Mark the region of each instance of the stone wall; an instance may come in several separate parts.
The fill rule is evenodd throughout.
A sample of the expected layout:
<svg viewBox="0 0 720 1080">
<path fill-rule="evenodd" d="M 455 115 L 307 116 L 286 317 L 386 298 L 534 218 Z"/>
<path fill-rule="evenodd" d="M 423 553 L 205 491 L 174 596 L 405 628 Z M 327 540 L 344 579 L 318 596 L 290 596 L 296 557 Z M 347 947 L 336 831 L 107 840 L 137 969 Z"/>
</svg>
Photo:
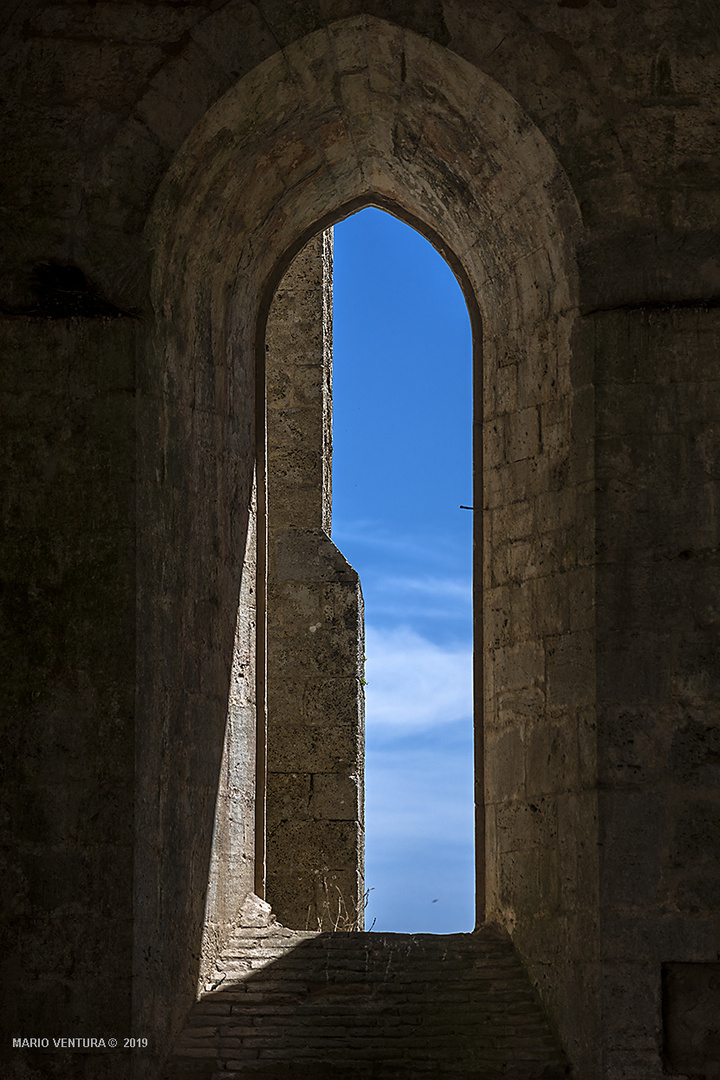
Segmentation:
<svg viewBox="0 0 720 1080">
<path fill-rule="evenodd" d="M 255 879 L 256 652 L 258 636 L 257 513 L 255 364 L 238 362 L 238 332 L 231 316 L 222 312 L 203 259 L 182 258 L 154 219 L 150 226 L 155 259 L 150 300 L 152 316 L 137 375 L 137 548 L 137 674 L 136 713 L 133 1014 L 135 1027 L 146 1025 L 156 1032 L 147 1061 L 137 1056 L 138 1075 L 151 1075 L 172 1041 Z M 215 304 L 215 322 L 206 304 Z M 173 993 L 157 993 L 164 984 Z"/>
<path fill-rule="evenodd" d="M 362 596 L 358 576 L 331 541 L 332 375 L 332 231 L 315 236 L 294 259 L 275 292 L 266 330 L 268 542 L 267 897 L 281 921 L 297 929 L 333 928 L 338 920 L 344 928 L 362 928 L 364 879 L 364 696 L 362 686 L 364 629 Z"/>
<path fill-rule="evenodd" d="M 477 722 L 483 725 L 487 838 L 486 864 L 488 916 L 507 924 L 565 1037 L 579 1076 L 592 1076 L 598 1067 L 600 995 L 599 973 L 597 756 L 596 751 L 593 388 L 581 341 L 573 348 L 547 349 L 543 333 L 528 335 L 528 347 L 515 354 L 501 342 L 497 364 L 485 353 L 483 502 L 485 507 L 483 616 L 485 709 Z"/>
<path fill-rule="evenodd" d="M 132 911 L 135 648 L 135 536 L 132 526 L 135 498 L 135 382 L 137 323 L 127 319 L 16 318 L 1 321 L 4 421 L 0 427 L 5 489 L 2 536 L 3 761 L 2 800 L 4 917 L 2 959 L 3 1055 L 9 1054 L 10 1035 L 62 1037 L 79 1025 L 108 1033 L 117 1025 L 129 1028 L 133 937 Z M 28 1076 L 66 1077 L 74 1070 L 72 1053 L 45 1054 Z M 129 1076 L 129 1062 L 123 1061 L 111 1075 L 106 1059 L 88 1056 L 88 1077 Z M 98 979 L 106 955 L 114 961 Z"/>
<path fill-rule="evenodd" d="M 3 329 L 3 437 L 7 442 L 3 596 L 8 764 L 7 880 L 15 883 L 5 957 L 13 1034 L 26 1022 L 89 1027 L 131 1014 L 151 1032 L 152 1053 L 134 1060 L 137 1076 L 155 1076 L 255 874 L 255 605 L 256 462 L 263 409 L 256 391 L 269 305 L 294 253 L 344 214 L 369 203 L 392 209 L 434 242 L 458 275 L 474 321 L 485 460 L 475 475 L 485 515 L 476 568 L 485 589 L 484 708 L 488 912 L 508 926 L 582 1080 L 659 1080 L 665 1036 L 676 1062 L 691 1060 L 663 1029 L 662 972 L 717 960 L 720 930 L 711 902 L 717 876 L 717 626 L 713 596 L 717 535 L 716 311 L 720 290 L 717 15 L 712 5 L 675 0 L 441 1 L 276 3 L 13 0 L 0 12 L 3 172 L 0 313 Z M 28 1050 L 8 1067 L 21 1075 L 48 1074 Z M 81 1070 L 102 1076 L 103 1056 L 85 1055 Z"/>
<path fill-rule="evenodd" d="M 717 956 L 720 877 L 720 759 L 718 755 L 720 629 L 717 490 L 720 408 L 716 351 L 719 322 L 717 311 L 703 307 L 598 313 L 591 317 L 596 353 L 597 441 L 597 655 L 601 918 L 603 969 L 603 1021 L 607 1034 L 606 1069 L 609 1076 L 656 1077 L 659 1046 L 663 1044 L 662 965 L 681 963 L 707 964 Z M 720 991 L 714 983 L 714 1009 L 720 1008 Z M 715 1053 L 707 1045 L 708 1069 Z"/>
</svg>

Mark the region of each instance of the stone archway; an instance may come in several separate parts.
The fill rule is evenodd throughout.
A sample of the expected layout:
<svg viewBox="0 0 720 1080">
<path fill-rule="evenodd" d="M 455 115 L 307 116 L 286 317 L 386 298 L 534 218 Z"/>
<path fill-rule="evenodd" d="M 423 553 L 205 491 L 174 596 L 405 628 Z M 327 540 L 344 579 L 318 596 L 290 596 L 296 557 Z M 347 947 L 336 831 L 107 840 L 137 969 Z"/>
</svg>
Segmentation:
<svg viewBox="0 0 720 1080">
<path fill-rule="evenodd" d="M 152 289 L 157 322 L 147 370 L 151 396 L 160 403 L 160 423 L 177 433 L 176 447 L 202 474 L 205 463 L 222 461 L 230 481 L 222 496 L 227 515 L 217 528 L 229 548 L 246 546 L 223 770 L 214 819 L 202 971 L 207 972 L 242 897 L 252 888 L 254 851 L 248 835 L 254 800 L 254 737 L 248 725 L 251 710 L 265 707 L 253 679 L 258 666 L 250 633 L 264 581 L 255 579 L 257 513 L 248 463 L 257 453 L 260 502 L 263 497 L 264 400 L 255 364 L 262 370 L 265 320 L 274 291 L 290 261 L 311 235 L 361 205 L 387 206 L 430 239 L 451 265 L 482 319 L 482 355 L 475 364 L 476 504 L 485 508 L 476 539 L 476 578 L 483 582 L 482 616 L 476 630 L 476 686 L 482 690 L 477 803 L 487 817 L 480 827 L 487 913 L 511 926 L 555 1012 L 575 1007 L 562 999 L 563 965 L 572 961 L 543 943 L 565 919 L 593 906 L 594 898 L 573 887 L 560 894 L 560 877 L 576 879 L 581 871 L 563 860 L 576 832 L 592 833 L 595 807 L 581 793 L 576 749 L 591 721 L 593 651 L 589 628 L 577 614 L 591 582 L 591 562 L 575 543 L 592 463 L 590 434 L 578 404 L 590 379 L 570 347 L 577 307 L 575 253 L 579 216 L 573 193 L 549 145 L 513 99 L 498 84 L 446 49 L 378 18 L 346 19 L 290 45 L 258 66 L 208 111 L 182 145 L 158 193 L 147 234 L 156 255 Z M 183 475 L 172 490 L 151 451 L 142 478 L 149 506 L 171 505 L 180 518 L 193 512 L 183 498 Z M 216 425 L 205 440 L 175 421 L 187 407 L 195 417 L 211 398 Z M 227 621 L 238 612 L 238 592 L 219 599 Z M 203 560 L 190 571 L 195 587 L 203 593 Z"/>
</svg>

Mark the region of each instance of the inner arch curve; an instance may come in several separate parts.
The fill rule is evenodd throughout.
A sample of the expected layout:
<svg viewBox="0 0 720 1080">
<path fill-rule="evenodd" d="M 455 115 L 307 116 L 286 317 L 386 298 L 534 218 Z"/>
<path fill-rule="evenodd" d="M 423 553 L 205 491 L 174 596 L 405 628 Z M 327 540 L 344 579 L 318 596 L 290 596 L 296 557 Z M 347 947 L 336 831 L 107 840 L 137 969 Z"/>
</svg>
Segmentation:
<svg viewBox="0 0 720 1080">
<path fill-rule="evenodd" d="M 543 909 L 543 887 L 537 875 L 515 872 L 533 853 L 517 847 L 506 859 L 498 835 L 530 805 L 526 781 L 530 754 L 550 754 L 558 725 L 570 739 L 583 721 L 570 701 L 549 698 L 545 675 L 552 636 L 568 634 L 578 657 L 589 645 L 568 625 L 549 626 L 532 613 L 533 577 L 543 577 L 543 603 L 549 607 L 579 585 L 572 554 L 538 575 L 535 568 L 559 522 L 573 522 L 583 494 L 575 462 L 585 444 L 574 429 L 574 396 L 584 386 L 582 369 L 575 371 L 571 343 L 577 312 L 575 250 L 581 222 L 573 192 L 549 144 L 514 99 L 487 74 L 440 46 L 378 18 L 366 16 L 338 21 L 267 59 L 213 105 L 184 142 L 158 191 L 145 236 L 155 256 L 151 285 L 155 324 L 144 365 L 144 386 L 155 408 L 137 485 L 147 510 L 147 536 L 173 543 L 173 529 L 197 534 L 196 557 L 186 571 L 188 595 L 204 596 L 213 574 L 221 580 L 233 551 L 243 550 L 241 603 L 235 586 L 219 592 L 218 616 L 239 626 L 232 649 L 236 662 L 229 698 L 242 704 L 213 753 L 229 765 L 196 830 L 209 872 L 202 964 L 208 968 L 242 900 L 257 880 L 253 836 L 255 778 L 250 767 L 233 773 L 232 762 L 255 760 L 244 709 L 264 709 L 261 658 L 264 582 L 254 573 L 264 538 L 257 532 L 264 485 L 264 323 L 276 286 L 293 257 L 314 233 L 363 205 L 386 207 L 433 241 L 456 273 L 483 339 L 475 364 L 477 447 L 475 504 L 484 507 L 484 537 L 476 542 L 476 577 L 483 582 L 482 647 L 475 655 L 481 673 L 485 779 L 481 782 L 487 878 L 479 910 L 520 928 L 525 914 Z M 139 581 L 147 648 L 163 633 L 164 590 L 170 587 L 145 556 L 140 538 Z M 151 717 L 163 715 L 164 687 L 149 680 L 140 695 L 148 745 L 164 739 Z M 196 867 L 179 847 L 175 858 L 149 871 L 192 888 Z M 152 869 L 168 823 L 161 817 L 145 832 L 139 855 Z M 211 490 L 195 481 L 220 463 L 224 481 Z M 198 637 L 194 662 L 214 679 Z M 544 836 L 559 835 L 550 799 Z M 532 534 L 518 535 L 518 521 L 532 516 Z M 253 646 L 248 633 L 256 618 L 260 631 Z M 152 937 L 152 912 L 145 916 L 148 940 Z"/>
</svg>

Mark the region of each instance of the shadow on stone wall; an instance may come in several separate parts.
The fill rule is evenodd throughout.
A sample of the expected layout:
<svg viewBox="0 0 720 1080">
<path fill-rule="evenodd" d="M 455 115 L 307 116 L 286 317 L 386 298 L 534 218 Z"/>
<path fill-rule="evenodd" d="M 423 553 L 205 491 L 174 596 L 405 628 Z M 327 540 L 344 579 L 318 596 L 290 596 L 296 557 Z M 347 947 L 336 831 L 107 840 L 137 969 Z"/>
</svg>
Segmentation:
<svg viewBox="0 0 720 1080">
<path fill-rule="evenodd" d="M 490 925 L 472 934 L 437 935 L 354 932 L 330 933 L 295 932 L 276 924 L 268 909 L 267 924 L 237 929 L 223 956 L 215 986 L 193 1008 L 179 1048 L 166 1073 L 166 1080 L 209 1080 L 212 1076 L 306 1080 L 320 1080 L 341 1075 L 348 1080 L 385 1080 L 414 1077 L 482 1077 L 486 1080 L 558 1080 L 570 1071 L 549 1028 L 536 995 L 506 933 Z"/>
</svg>

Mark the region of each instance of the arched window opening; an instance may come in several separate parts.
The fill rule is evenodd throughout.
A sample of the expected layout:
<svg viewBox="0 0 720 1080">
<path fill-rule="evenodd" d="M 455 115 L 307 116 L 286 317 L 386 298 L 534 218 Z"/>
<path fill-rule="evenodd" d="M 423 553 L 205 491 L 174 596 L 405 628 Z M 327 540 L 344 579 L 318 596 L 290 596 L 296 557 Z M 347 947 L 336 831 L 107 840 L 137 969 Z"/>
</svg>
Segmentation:
<svg viewBox="0 0 720 1080">
<path fill-rule="evenodd" d="M 443 933 L 469 931 L 475 922 L 475 858 L 473 832 L 472 617 L 472 513 L 460 508 L 472 504 L 472 335 L 466 303 L 451 269 L 427 240 L 403 222 L 380 209 L 368 208 L 337 224 L 334 243 L 333 538 L 360 575 L 365 600 L 366 644 L 365 880 L 369 895 L 365 922 L 378 930 Z"/>
<path fill-rule="evenodd" d="M 472 502 L 472 335 L 464 297 L 448 265 L 419 233 L 384 211 L 371 208 L 347 218 L 336 227 L 338 244 L 333 267 L 333 232 L 318 233 L 291 262 L 275 292 L 266 327 L 267 447 L 267 740 L 261 738 L 258 774 L 266 776 L 266 800 L 258 798 L 258 866 L 266 880 L 266 895 L 281 921 L 297 929 L 361 929 L 367 903 L 367 924 L 380 930 L 446 933 L 470 930 L 474 924 L 472 633 L 472 514 L 460 508 Z M 367 689 L 367 765 L 363 764 L 363 687 Z M 363 602 L 357 570 L 362 577 L 368 615 L 367 644 L 364 637 Z"/>
</svg>

